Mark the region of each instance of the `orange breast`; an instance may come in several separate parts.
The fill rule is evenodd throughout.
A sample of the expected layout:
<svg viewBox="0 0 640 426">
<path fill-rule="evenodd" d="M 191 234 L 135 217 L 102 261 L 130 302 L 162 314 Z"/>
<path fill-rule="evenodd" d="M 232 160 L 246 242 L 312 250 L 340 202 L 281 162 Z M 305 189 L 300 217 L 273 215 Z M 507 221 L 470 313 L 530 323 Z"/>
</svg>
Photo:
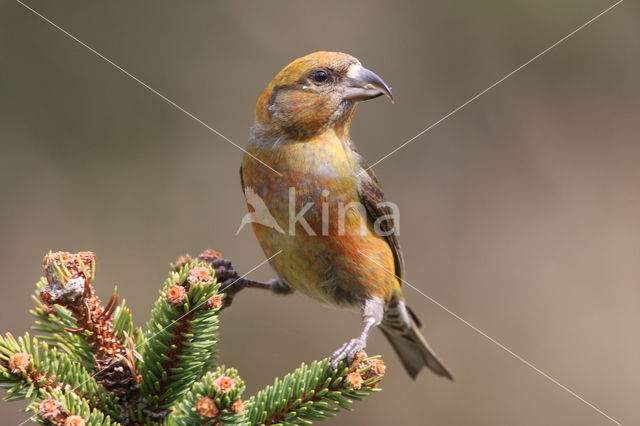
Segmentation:
<svg viewBox="0 0 640 426">
<path fill-rule="evenodd" d="M 355 156 L 332 131 L 305 142 L 253 143 L 247 148 L 250 153 L 280 172 L 281 177 L 246 154 L 243 163 L 243 179 L 245 188 L 251 187 L 263 201 L 283 232 L 271 227 L 253 223 L 254 231 L 267 257 L 281 251 L 271 262 L 278 275 L 295 289 L 331 306 L 358 306 L 363 297 L 376 296 L 388 299 L 399 289 L 398 280 L 393 276 L 394 264 L 392 252 L 385 239 L 374 233 L 363 208 L 359 207 Z M 294 221 L 295 216 L 303 211 L 304 220 Z"/>
</svg>

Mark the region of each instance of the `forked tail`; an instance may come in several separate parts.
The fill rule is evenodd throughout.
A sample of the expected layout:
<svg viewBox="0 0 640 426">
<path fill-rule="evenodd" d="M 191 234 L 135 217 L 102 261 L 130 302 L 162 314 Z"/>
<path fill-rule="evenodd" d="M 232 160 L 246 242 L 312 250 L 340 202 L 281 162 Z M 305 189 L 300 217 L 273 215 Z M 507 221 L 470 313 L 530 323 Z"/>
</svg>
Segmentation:
<svg viewBox="0 0 640 426">
<path fill-rule="evenodd" d="M 401 360 L 403 365 L 411 377 L 415 378 L 423 367 L 426 366 L 436 374 L 453 380 L 452 375 L 430 347 L 425 338 L 419 330 L 421 324 L 419 320 L 415 315 L 403 301 L 392 302 L 387 310 L 380 326 L 380 328 L 389 341 Z"/>
</svg>

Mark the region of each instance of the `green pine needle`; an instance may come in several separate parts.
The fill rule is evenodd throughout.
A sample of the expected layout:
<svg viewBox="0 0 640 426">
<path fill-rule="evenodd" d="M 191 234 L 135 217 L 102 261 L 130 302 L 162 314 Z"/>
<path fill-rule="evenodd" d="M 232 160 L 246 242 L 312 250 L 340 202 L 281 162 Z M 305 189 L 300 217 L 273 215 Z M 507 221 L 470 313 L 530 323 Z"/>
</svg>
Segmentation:
<svg viewBox="0 0 640 426">
<path fill-rule="evenodd" d="M 379 390 L 378 385 L 384 373 L 384 364 L 377 357 L 361 359 L 351 365 L 343 363 L 334 371 L 328 359 L 305 364 L 245 401 L 241 400 L 245 385 L 235 369 L 215 365 L 218 334 L 218 315 L 223 295 L 218 293 L 220 286 L 214 278 L 214 271 L 208 263 L 187 256 L 181 258 L 172 269 L 155 304 L 145 330 L 134 327 L 131 312 L 123 300 L 113 312 L 112 323 L 115 336 L 125 347 L 125 353 L 117 352 L 99 383 L 93 378 L 95 364 L 93 346 L 87 337 L 89 332 L 79 330 L 74 316 L 64 307 L 54 304 L 46 306 L 40 301 L 39 293 L 46 284 L 44 278 L 37 284 L 36 305 L 31 312 L 36 318 L 34 330 L 42 335 L 33 338 L 27 334 L 16 339 L 10 334 L 0 337 L 0 388 L 7 390 L 5 399 L 10 401 L 27 399 L 31 401 L 27 410 L 35 414 L 30 420 L 47 425 L 63 425 L 68 416 L 80 416 L 86 425 L 110 426 L 121 425 L 169 426 L 228 425 L 256 426 L 261 425 L 305 425 L 334 416 L 344 409 L 350 410 L 353 402 Z M 108 391 L 101 383 L 113 390 L 112 384 L 129 383 L 126 392 L 115 394 Z M 52 402 L 58 417 L 45 418 Z M 67 266 L 54 264 L 60 269 Z"/>
<path fill-rule="evenodd" d="M 33 402 L 27 407 L 27 411 L 36 413 L 32 419 L 43 424 L 51 424 L 51 422 L 39 416 L 40 406 L 40 401 L 49 398 L 55 399 L 61 403 L 61 410 L 66 416 L 75 415 L 82 417 L 85 421 L 86 425 L 97 426 L 112 426 L 121 425 L 122 423 L 117 422 L 100 410 L 90 406 L 86 399 L 85 399 L 72 392 L 51 391 L 53 392 L 43 392 L 38 400 Z"/>
<path fill-rule="evenodd" d="M 335 370 L 330 369 L 330 360 L 315 361 L 309 365 L 303 364 L 298 369 L 281 379 L 276 379 L 274 384 L 261 391 L 249 400 L 249 425 L 269 425 L 276 424 L 284 426 L 306 424 L 310 424 L 314 421 L 320 421 L 333 416 L 341 409 L 350 409 L 351 402 L 358 400 L 372 392 L 380 391 L 377 386 L 383 375 L 372 374 L 372 362 L 378 358 L 362 359 L 357 365 L 348 367 L 343 363 Z M 363 378 L 362 383 L 353 384 L 347 380 L 350 374 L 354 374 L 356 378 Z"/>
<path fill-rule="evenodd" d="M 151 318 L 147 326 L 143 347 L 138 349 L 142 353 L 143 359 L 140 370 L 142 379 L 141 392 L 151 411 L 159 411 L 168 409 L 187 392 L 194 382 L 202 377 L 210 368 L 215 360 L 218 324 L 217 309 L 209 308 L 208 301 L 216 295 L 220 285 L 213 279 L 209 282 L 189 282 L 189 273 L 196 268 L 212 277 L 215 273 L 207 263 L 189 262 L 178 270 L 171 272 L 152 311 Z M 172 304 L 167 299 L 171 288 L 176 291 L 187 291 L 181 304 Z"/>
<path fill-rule="evenodd" d="M 8 389 L 5 399 L 10 401 L 23 399 L 38 398 L 41 392 L 48 392 L 59 391 L 67 393 L 72 392 L 84 399 L 94 408 L 98 408 L 115 418 L 119 418 L 120 412 L 116 398 L 111 394 L 105 391 L 82 366 L 66 353 L 60 352 L 54 347 L 28 335 L 15 339 L 12 335 L 0 336 L 0 383 L 7 385 Z M 10 359 L 13 354 L 27 354 L 29 358 L 28 366 L 21 372 L 12 372 L 10 366 Z"/>
<path fill-rule="evenodd" d="M 73 332 L 67 331 L 66 328 L 73 329 L 78 327 L 76 320 L 69 311 L 69 310 L 59 305 L 51 305 L 52 311 L 46 308 L 40 300 L 39 293 L 46 284 L 46 280 L 42 277 L 36 284 L 37 289 L 36 294 L 32 297 L 36 305 L 30 312 L 36 319 L 34 326 L 31 328 L 38 333 L 39 340 L 44 341 L 64 352 L 83 365 L 87 372 L 91 372 L 94 366 L 94 361 L 91 344 L 86 338 L 84 332 Z"/>
<path fill-rule="evenodd" d="M 176 405 L 172 413 L 168 417 L 166 422 L 167 426 L 188 426 L 217 424 L 236 425 L 247 425 L 248 421 L 241 397 L 245 387 L 244 383 L 238 375 L 236 370 L 220 367 L 214 372 L 209 372 L 199 381 L 194 384 L 183 400 Z M 231 383 L 229 390 L 221 385 Z M 214 410 L 204 410 L 210 408 L 213 401 Z M 203 398 L 210 398 L 210 401 L 202 401 Z"/>
</svg>

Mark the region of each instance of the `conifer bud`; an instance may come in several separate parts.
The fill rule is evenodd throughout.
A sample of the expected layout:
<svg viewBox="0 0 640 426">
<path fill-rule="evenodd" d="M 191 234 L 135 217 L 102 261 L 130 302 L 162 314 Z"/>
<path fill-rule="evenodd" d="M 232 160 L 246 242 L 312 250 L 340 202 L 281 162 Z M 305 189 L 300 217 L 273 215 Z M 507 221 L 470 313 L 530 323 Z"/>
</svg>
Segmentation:
<svg viewBox="0 0 640 426">
<path fill-rule="evenodd" d="M 31 358 L 29 354 L 19 352 L 11 355 L 9 359 L 9 367 L 10 371 L 14 374 L 22 374 L 28 369 L 31 364 Z"/>
<path fill-rule="evenodd" d="M 202 417 L 207 418 L 211 418 L 216 417 L 219 411 L 213 399 L 209 397 L 201 397 L 196 403 L 195 409 Z"/>
</svg>

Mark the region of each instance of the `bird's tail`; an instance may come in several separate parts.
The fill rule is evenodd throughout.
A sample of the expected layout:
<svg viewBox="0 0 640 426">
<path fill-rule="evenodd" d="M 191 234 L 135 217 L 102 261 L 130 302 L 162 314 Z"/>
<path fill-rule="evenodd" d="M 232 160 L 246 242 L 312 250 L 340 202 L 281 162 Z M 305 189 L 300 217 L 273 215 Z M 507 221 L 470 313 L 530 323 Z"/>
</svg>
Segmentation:
<svg viewBox="0 0 640 426">
<path fill-rule="evenodd" d="M 453 377 L 444 364 L 440 361 L 419 330 L 421 323 L 417 317 L 403 301 L 393 302 L 388 308 L 381 324 L 380 328 L 391 344 L 411 378 L 415 378 L 423 367 L 426 366 L 436 374 L 453 380 Z"/>
</svg>

